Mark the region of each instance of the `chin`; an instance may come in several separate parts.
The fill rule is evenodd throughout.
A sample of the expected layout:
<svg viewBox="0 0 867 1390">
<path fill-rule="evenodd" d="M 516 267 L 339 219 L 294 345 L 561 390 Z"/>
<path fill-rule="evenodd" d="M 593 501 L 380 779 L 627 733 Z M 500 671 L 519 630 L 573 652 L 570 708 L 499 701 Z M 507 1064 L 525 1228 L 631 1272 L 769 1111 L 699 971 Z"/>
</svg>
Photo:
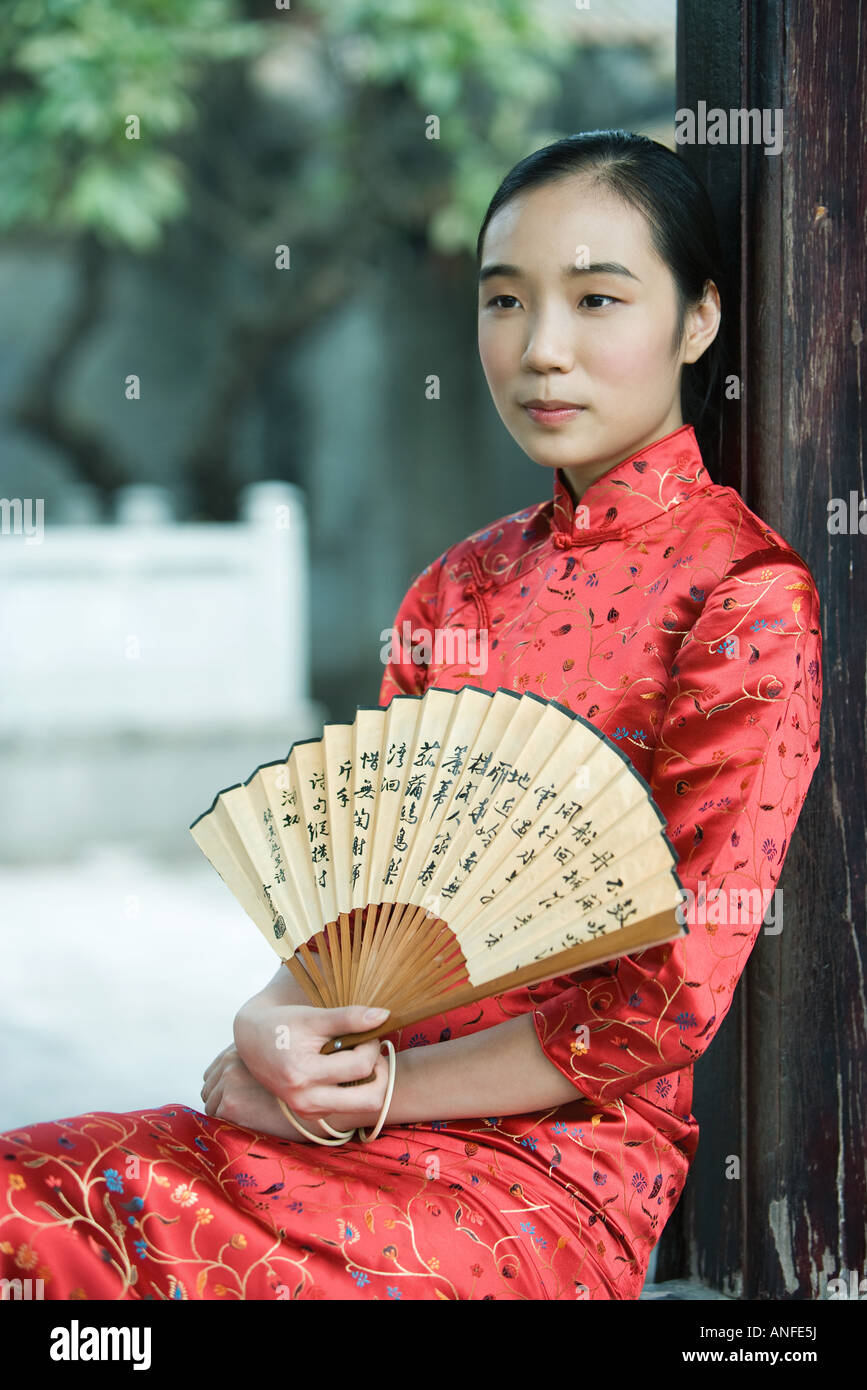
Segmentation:
<svg viewBox="0 0 867 1390">
<path fill-rule="evenodd" d="M 540 467 L 548 469 L 552 471 L 559 467 L 568 466 L 569 463 L 574 462 L 574 458 L 571 458 L 562 460 L 548 456 L 540 456 L 538 451 L 532 451 L 527 445 L 517 441 L 528 458 Z"/>
<path fill-rule="evenodd" d="M 516 441 L 527 455 L 541 466 L 553 469 L 582 462 L 580 447 L 565 438 L 550 442 L 547 448 L 541 447 L 538 439 L 532 440 L 513 434 Z"/>
</svg>

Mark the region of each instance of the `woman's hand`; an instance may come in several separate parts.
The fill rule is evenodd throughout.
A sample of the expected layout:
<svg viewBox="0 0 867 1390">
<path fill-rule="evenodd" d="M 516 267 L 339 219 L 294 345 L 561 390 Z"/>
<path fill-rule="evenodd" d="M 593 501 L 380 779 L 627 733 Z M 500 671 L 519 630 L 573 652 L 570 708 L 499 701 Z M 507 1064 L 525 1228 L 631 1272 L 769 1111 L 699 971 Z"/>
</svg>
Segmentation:
<svg viewBox="0 0 867 1390">
<path fill-rule="evenodd" d="M 306 1143 L 310 1141 L 292 1126 L 279 1107 L 276 1097 L 257 1081 L 241 1059 L 234 1045 L 229 1045 L 214 1059 L 204 1073 L 204 1082 L 201 1092 L 206 1114 L 261 1132 Z"/>
<path fill-rule="evenodd" d="M 311 1131 L 319 1133 L 318 1119 L 325 1118 L 335 1129 L 344 1130 L 375 1123 L 384 1101 L 388 1075 L 388 1060 L 381 1050 L 381 1043 L 375 1039 L 343 1051 L 323 1055 L 321 1049 L 328 1040 L 343 1033 L 364 1032 L 380 1020 L 366 1018 L 367 1006 L 355 1005 L 329 1009 L 305 1005 L 275 1005 L 268 999 L 256 995 L 239 1010 L 234 1023 L 235 1044 L 240 1060 L 265 1090 L 281 1098 Z M 373 1076 L 366 1084 L 346 1086 L 341 1083 L 360 1081 Z"/>
</svg>

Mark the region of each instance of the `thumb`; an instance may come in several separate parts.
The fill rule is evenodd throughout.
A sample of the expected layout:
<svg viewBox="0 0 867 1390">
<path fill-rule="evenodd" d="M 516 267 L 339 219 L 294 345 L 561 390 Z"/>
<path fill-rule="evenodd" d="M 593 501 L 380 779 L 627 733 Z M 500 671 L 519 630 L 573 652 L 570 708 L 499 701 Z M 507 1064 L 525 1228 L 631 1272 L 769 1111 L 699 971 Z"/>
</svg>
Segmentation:
<svg viewBox="0 0 867 1390">
<path fill-rule="evenodd" d="M 386 1008 L 361 1005 L 349 1005 L 320 1011 L 327 1015 L 327 1027 L 331 1034 L 363 1032 L 383 1022 L 390 1015 L 390 1010 Z"/>
</svg>

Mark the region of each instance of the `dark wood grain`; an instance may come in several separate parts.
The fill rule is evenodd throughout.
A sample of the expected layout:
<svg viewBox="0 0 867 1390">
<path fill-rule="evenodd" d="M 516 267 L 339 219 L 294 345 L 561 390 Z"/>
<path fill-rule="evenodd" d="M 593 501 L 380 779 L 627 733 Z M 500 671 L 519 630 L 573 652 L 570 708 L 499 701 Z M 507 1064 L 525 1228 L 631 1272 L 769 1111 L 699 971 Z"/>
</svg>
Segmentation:
<svg viewBox="0 0 867 1390">
<path fill-rule="evenodd" d="M 703 1135 L 684 1195 L 661 1240 L 657 1278 L 693 1275 L 745 1299 L 804 1300 L 824 1296 L 826 1279 L 853 1270 L 867 1275 L 864 1076 L 867 1059 L 867 905 L 865 901 L 865 615 L 867 611 L 867 535 L 830 535 L 827 523 L 829 498 L 865 494 L 865 244 L 865 85 L 858 69 L 859 5 L 815 7 L 802 0 L 681 0 L 678 19 L 678 106 L 783 108 L 783 153 L 767 157 L 762 147 L 684 146 L 683 153 L 708 185 L 725 237 L 737 226 L 738 352 L 743 396 L 735 411 L 726 406 L 716 476 L 732 485 L 807 560 L 821 592 L 824 690 L 820 760 L 782 872 L 783 928 L 779 936 L 760 934 L 729 1015 L 696 1073 L 694 1109 Z M 724 1179 L 725 1155 L 741 1155 L 741 1181 Z"/>
<path fill-rule="evenodd" d="M 829 535 L 828 500 L 855 490 L 864 497 L 865 370 L 863 340 L 865 305 L 865 86 L 856 62 L 862 43 L 858 5 L 816 7 L 798 0 L 749 7 L 754 36 L 749 75 L 755 104 L 783 106 L 786 135 L 775 175 L 763 173 L 761 151 L 749 151 L 748 206 L 759 232 L 747 245 L 747 280 L 762 290 L 744 309 L 743 329 L 757 387 L 747 393 L 748 500 L 808 561 L 820 591 L 824 679 L 822 754 L 782 878 L 785 927 L 779 937 L 764 939 L 749 966 L 747 1062 L 750 1097 L 747 1298 L 805 1299 L 822 1294 L 822 1277 L 853 1269 L 867 1274 L 865 1226 L 865 965 L 865 864 L 865 639 L 867 535 Z"/>
</svg>

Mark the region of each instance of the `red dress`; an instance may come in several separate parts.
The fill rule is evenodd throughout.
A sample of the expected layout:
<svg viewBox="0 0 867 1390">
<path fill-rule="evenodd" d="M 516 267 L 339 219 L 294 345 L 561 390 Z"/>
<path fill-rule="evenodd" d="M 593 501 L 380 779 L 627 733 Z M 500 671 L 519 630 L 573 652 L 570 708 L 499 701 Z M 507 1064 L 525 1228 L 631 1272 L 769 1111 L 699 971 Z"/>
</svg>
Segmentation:
<svg viewBox="0 0 867 1390">
<path fill-rule="evenodd" d="M 683 1189 L 699 1136 L 691 1111 L 693 1067 L 724 1019 L 772 896 L 819 754 L 821 639 L 817 590 L 805 562 L 731 491 L 710 482 L 691 426 L 685 425 L 618 464 L 589 487 L 577 507 L 556 469 L 552 499 L 508 516 L 452 546 L 414 580 L 396 615 L 398 639 L 411 629 L 407 649 L 387 665 L 379 698 L 471 683 L 493 692 L 500 686 L 557 700 L 605 731 L 645 778 L 667 823 L 682 885 L 694 895 L 687 938 L 445 1014 L 389 1035 L 398 1050 L 458 1037 L 532 1010 L 539 1045 L 575 1088 L 575 1101 L 532 1114 L 387 1125 L 376 1142 L 328 1149 L 262 1135 L 174 1103 L 148 1112 L 98 1113 L 23 1127 L 0 1136 L 0 1256 L 3 1278 L 43 1279 L 45 1298 L 365 1299 L 636 1299 L 649 1257 Z M 488 631 L 486 662 L 473 642 L 458 641 Z"/>
</svg>

